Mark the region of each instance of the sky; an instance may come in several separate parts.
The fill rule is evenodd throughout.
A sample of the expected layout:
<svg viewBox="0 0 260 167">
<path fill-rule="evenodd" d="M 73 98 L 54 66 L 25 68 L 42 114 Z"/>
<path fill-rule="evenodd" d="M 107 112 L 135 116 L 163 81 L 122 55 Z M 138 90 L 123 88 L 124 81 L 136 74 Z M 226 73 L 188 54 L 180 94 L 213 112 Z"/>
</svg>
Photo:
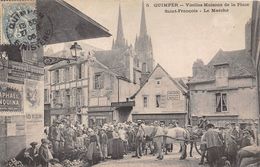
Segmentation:
<svg viewBox="0 0 260 167">
<path fill-rule="evenodd" d="M 160 64 L 172 77 L 183 77 L 192 76 L 192 63 L 198 59 L 202 59 L 205 64 L 221 49 L 227 51 L 239 49 L 244 49 L 245 45 L 245 25 L 251 16 L 251 3 L 246 7 L 229 7 L 229 12 L 225 13 L 166 13 L 163 11 L 167 8 L 159 7 L 155 7 L 156 4 L 168 2 L 178 2 L 171 0 L 144 0 L 145 6 L 148 4 L 150 6 L 145 8 L 146 20 L 148 33 L 151 37 L 155 62 Z M 129 44 L 134 44 L 135 39 L 140 30 L 141 10 L 142 0 L 64 0 L 108 29 L 112 35 L 111 37 L 84 40 L 85 43 L 95 46 L 95 47 L 107 50 L 111 49 L 112 44 L 112 40 L 116 38 L 118 14 L 119 2 L 121 7 L 124 35 Z M 54 48 L 55 51 L 62 48 L 63 44 L 58 44 L 60 45 L 49 46 Z M 215 2 L 225 3 L 221 1 L 217 1 Z M 180 2 L 187 2 L 183 0 Z M 194 3 L 197 1 L 191 1 Z"/>
</svg>

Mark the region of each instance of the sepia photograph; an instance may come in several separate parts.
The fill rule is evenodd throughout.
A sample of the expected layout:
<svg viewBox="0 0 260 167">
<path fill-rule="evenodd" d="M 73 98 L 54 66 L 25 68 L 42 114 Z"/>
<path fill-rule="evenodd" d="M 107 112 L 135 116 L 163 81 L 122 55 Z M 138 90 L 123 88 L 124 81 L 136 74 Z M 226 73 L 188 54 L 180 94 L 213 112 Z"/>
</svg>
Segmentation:
<svg viewBox="0 0 260 167">
<path fill-rule="evenodd" d="M 260 70 L 259 66 L 260 46 L 260 1 L 198 0 L 0 0 L 0 167 L 161 167 L 260 167 Z"/>
</svg>

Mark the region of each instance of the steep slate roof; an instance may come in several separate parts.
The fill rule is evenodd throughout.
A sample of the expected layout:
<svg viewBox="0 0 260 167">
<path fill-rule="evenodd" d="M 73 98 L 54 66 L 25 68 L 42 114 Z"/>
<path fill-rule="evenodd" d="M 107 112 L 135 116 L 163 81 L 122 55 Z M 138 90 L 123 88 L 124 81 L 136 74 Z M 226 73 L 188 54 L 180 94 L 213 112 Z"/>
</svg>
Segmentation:
<svg viewBox="0 0 260 167">
<path fill-rule="evenodd" d="M 246 53 L 245 49 L 241 50 L 229 51 L 224 51 L 220 49 L 217 53 L 211 60 L 208 64 L 201 67 L 200 66 L 200 70 L 199 74 L 193 77 L 192 78 L 189 83 L 194 83 L 207 82 L 214 81 L 215 79 L 215 66 L 221 65 L 228 64 L 229 68 L 229 78 L 236 78 L 251 77 L 255 77 L 256 73 L 250 54 Z"/>
<path fill-rule="evenodd" d="M 125 61 L 125 53 L 129 52 L 128 51 L 128 48 L 125 48 L 121 49 L 117 49 L 101 51 L 95 51 L 95 53 L 94 55 L 98 61 L 105 65 L 111 70 L 115 73 L 123 77 L 126 77 L 122 70 L 122 68 L 126 68 Z"/>
<path fill-rule="evenodd" d="M 157 65 L 152 72 L 151 74 L 150 72 L 150 74 L 144 83 L 135 94 L 130 97 L 130 99 L 134 99 L 135 97 L 141 90 L 146 84 L 149 80 L 150 78 L 157 69 L 157 68 L 161 68 L 169 78 L 180 90 L 183 94 L 186 94 L 188 90 L 187 88 L 188 88 L 186 84 L 185 83 L 182 78 L 172 78 L 160 64 L 157 64 Z"/>
</svg>

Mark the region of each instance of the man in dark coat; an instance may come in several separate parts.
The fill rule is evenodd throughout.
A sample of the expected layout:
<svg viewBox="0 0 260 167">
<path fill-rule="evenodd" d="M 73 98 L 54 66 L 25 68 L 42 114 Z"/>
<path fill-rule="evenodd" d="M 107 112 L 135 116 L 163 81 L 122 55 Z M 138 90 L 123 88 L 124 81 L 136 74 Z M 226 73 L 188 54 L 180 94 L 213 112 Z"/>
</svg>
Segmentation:
<svg viewBox="0 0 260 167">
<path fill-rule="evenodd" d="M 36 147 L 38 143 L 36 142 L 32 142 L 30 145 L 32 146 L 24 152 L 26 153 L 24 153 L 26 158 L 28 159 L 28 165 L 31 167 L 36 167 L 38 165 L 39 155 L 38 157 L 39 153 L 39 149 Z"/>
<path fill-rule="evenodd" d="M 136 157 L 139 158 L 142 156 L 142 142 L 143 144 L 145 134 L 144 129 L 143 129 L 141 120 L 138 120 L 138 127 L 136 137 Z"/>
<path fill-rule="evenodd" d="M 49 140 L 47 139 L 42 139 L 41 141 L 42 143 L 39 149 L 39 155 L 40 163 L 42 166 L 43 167 L 49 167 L 49 162 L 52 158 L 53 159 L 52 155 L 48 147 L 49 145 Z"/>
<path fill-rule="evenodd" d="M 220 159 L 221 158 L 223 153 L 222 154 L 223 142 L 223 138 L 218 130 L 214 129 L 214 125 L 210 123 L 206 126 L 206 132 L 202 138 L 202 141 L 205 141 L 207 146 L 208 158 L 208 160 L 210 167 L 218 166 Z"/>
</svg>

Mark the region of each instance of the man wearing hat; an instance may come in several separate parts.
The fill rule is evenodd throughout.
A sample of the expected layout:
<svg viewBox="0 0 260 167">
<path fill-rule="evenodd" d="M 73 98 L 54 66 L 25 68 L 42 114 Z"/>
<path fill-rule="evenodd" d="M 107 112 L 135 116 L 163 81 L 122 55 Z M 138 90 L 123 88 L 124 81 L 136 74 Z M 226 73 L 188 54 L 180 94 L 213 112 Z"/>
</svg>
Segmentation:
<svg viewBox="0 0 260 167">
<path fill-rule="evenodd" d="M 36 167 L 38 164 L 38 159 L 39 149 L 36 147 L 38 143 L 37 142 L 34 142 L 30 143 L 31 147 L 24 152 L 26 153 L 24 153 L 26 158 L 28 159 L 28 165 L 31 167 Z"/>
<path fill-rule="evenodd" d="M 206 116 L 201 116 L 203 117 L 199 119 L 199 122 L 198 127 L 204 129 L 205 129 L 208 123 L 209 123 L 207 119 L 206 120 Z"/>
<path fill-rule="evenodd" d="M 202 140 L 204 142 L 206 142 L 207 149 L 208 155 L 208 160 L 210 167 L 212 167 L 219 164 L 220 159 L 222 156 L 223 142 L 223 138 L 218 130 L 214 129 L 214 125 L 210 123 L 206 126 L 206 133 L 203 135 Z"/>
<path fill-rule="evenodd" d="M 243 131 L 243 135 L 241 143 L 241 148 L 248 146 L 255 144 L 254 143 L 252 136 L 250 135 L 250 131 L 246 129 L 244 130 Z"/>
<path fill-rule="evenodd" d="M 231 125 L 231 128 L 230 135 L 233 136 L 233 137 L 238 144 L 239 142 L 239 135 L 240 137 L 239 132 L 236 127 L 236 123 L 234 122 L 233 122 L 229 125 Z"/>
<path fill-rule="evenodd" d="M 50 142 L 49 141 L 48 139 L 42 139 L 41 141 L 42 143 L 39 149 L 39 159 L 40 163 L 42 166 L 43 167 L 49 167 L 49 162 L 52 158 L 53 160 L 53 157 L 48 147 Z"/>
<path fill-rule="evenodd" d="M 138 127 L 136 135 L 136 157 L 139 158 L 142 156 L 142 144 L 144 140 L 145 133 L 142 125 L 142 121 L 140 120 L 138 120 L 137 123 Z"/>
</svg>

